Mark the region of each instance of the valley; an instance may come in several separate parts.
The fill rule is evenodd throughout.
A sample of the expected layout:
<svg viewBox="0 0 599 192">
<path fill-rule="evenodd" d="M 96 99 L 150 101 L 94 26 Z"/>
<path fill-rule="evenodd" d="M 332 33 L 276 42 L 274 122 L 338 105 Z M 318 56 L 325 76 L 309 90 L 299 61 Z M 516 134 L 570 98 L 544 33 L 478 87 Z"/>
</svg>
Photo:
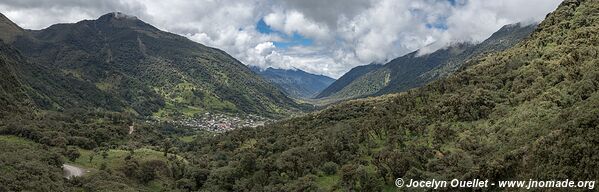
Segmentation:
<svg viewBox="0 0 599 192">
<path fill-rule="evenodd" d="M 345 74 L 330 77 L 322 74 L 336 74 L 339 70 L 324 56 L 310 52 L 309 46 L 326 44 L 345 46 L 343 39 L 363 29 L 352 23 L 353 28 L 341 28 L 342 21 L 336 23 L 344 33 L 330 41 L 323 40 L 332 28 L 319 32 L 319 25 L 305 24 L 311 17 L 299 15 L 300 9 L 284 13 L 294 20 L 279 18 L 276 12 L 266 15 L 248 28 L 233 28 L 235 32 L 245 33 L 245 38 L 210 39 L 207 35 L 175 34 L 172 28 L 155 27 L 144 19 L 164 25 L 164 21 L 144 14 L 133 16 L 118 12 L 107 13 L 96 18 L 56 24 L 42 29 L 24 29 L 0 13 L 0 191 L 410 191 L 428 191 L 434 189 L 401 187 L 397 179 L 420 181 L 458 181 L 567 180 L 595 182 L 599 175 L 599 2 L 592 0 L 565 0 L 541 21 L 498 25 L 499 29 L 480 42 L 453 42 L 428 53 L 431 43 L 382 62 L 351 61 L 370 64 L 347 69 Z M 418 27 L 438 33 L 451 32 L 454 18 L 442 16 L 441 24 L 427 23 Z M 439 189 L 443 191 L 521 191 L 526 189 L 485 186 Z M 290 66 L 293 60 L 298 67 L 318 62 L 322 73 L 315 74 Z M 274 41 L 251 47 L 248 54 L 242 46 L 255 40 L 248 36 L 260 33 L 257 39 Z M 355 59 L 336 50 L 316 49 L 339 60 Z M 228 42 L 240 48 L 224 51 L 204 44 Z M 441 5 L 457 9 L 469 3 L 451 1 Z M 275 58 L 285 58 L 281 68 L 255 67 L 276 64 Z M 294 26 L 309 25 L 313 33 L 301 33 Z M 286 30 L 275 31 L 278 23 Z M 534 188 L 538 191 L 563 189 Z M 582 188 L 568 188 L 564 190 L 587 190 Z M 308 52 L 308 60 L 299 56 Z"/>
</svg>

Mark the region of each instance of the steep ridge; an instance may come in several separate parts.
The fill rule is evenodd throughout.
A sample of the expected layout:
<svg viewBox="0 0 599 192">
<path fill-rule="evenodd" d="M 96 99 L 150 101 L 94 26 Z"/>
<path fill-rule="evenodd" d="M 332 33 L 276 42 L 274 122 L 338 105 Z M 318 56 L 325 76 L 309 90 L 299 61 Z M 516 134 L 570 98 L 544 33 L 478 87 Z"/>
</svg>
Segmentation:
<svg viewBox="0 0 599 192">
<path fill-rule="evenodd" d="M 296 109 L 297 105 L 277 88 L 251 72 L 249 68 L 221 50 L 208 47 L 171 33 L 161 31 L 133 16 L 129 16 L 122 13 L 109 13 L 95 20 L 86 20 L 71 24 L 57 24 L 42 30 L 34 30 L 16 39 L 13 45 L 32 61 L 51 68 L 57 68 L 63 73 L 94 84 L 99 89 L 108 93 L 132 108 L 136 112 L 142 115 L 166 116 L 191 115 L 206 111 L 244 113 L 249 113 L 268 116 Z"/>
<path fill-rule="evenodd" d="M 16 37 L 23 34 L 24 30 L 20 27 L 7 18 L 6 16 L 0 13 L 0 40 L 4 41 L 6 43 L 10 43 L 14 41 Z"/>
<path fill-rule="evenodd" d="M 0 43 L 0 75 L 2 78 L 0 85 L 0 105 L 4 107 L 2 109 L 0 112 L 0 117 L 4 117 L 10 113 L 18 113 L 20 107 L 26 107 L 31 104 L 32 101 L 27 97 L 27 87 L 23 85 L 20 79 L 16 73 L 16 70 L 14 66 L 17 63 L 11 59 L 9 55 L 5 54 L 7 48 L 4 43 Z"/>
</svg>

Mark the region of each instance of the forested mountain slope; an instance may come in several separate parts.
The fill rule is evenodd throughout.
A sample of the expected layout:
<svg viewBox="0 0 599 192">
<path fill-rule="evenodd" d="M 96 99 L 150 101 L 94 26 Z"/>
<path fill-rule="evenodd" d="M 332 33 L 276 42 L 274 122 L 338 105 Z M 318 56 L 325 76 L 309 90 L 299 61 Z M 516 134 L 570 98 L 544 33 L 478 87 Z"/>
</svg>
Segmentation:
<svg viewBox="0 0 599 192">
<path fill-rule="evenodd" d="M 59 111 L 79 109 L 93 110 L 97 108 L 113 111 L 122 111 L 124 108 L 123 104 L 109 95 L 98 89 L 92 84 L 78 79 L 69 75 L 66 76 L 58 71 L 51 69 L 47 67 L 28 62 L 20 53 L 9 45 L 0 42 L 0 74 L 3 79 L 0 83 L 0 105 L 4 106 L 0 111 L 0 113 L 15 115 L 22 112 L 30 112 L 34 109 L 50 110 Z"/>
<path fill-rule="evenodd" d="M 109 13 L 95 20 L 86 20 L 71 24 L 56 24 L 42 30 L 30 30 L 16 38 L 12 44 L 25 56 L 33 62 L 49 68 L 58 69 L 63 73 L 93 84 L 99 89 L 109 94 L 141 115 L 174 116 L 180 115 L 183 110 L 188 115 L 208 111 L 221 112 L 248 113 L 268 116 L 295 109 L 297 105 L 277 88 L 250 71 L 250 69 L 223 51 L 204 46 L 177 35 L 162 31 L 134 17 L 119 13 Z"/>
<path fill-rule="evenodd" d="M 566 0 L 542 22 L 530 37 L 507 50 L 469 61 L 464 69 L 421 88 L 413 89 L 403 93 L 342 103 L 304 117 L 292 119 L 261 128 L 236 130 L 207 140 L 199 139 L 183 148 L 202 166 L 202 176 L 187 176 L 197 188 L 206 190 L 299 191 L 325 190 L 360 191 L 381 191 L 387 186 L 393 191 L 393 181 L 400 176 L 405 179 L 446 180 L 457 179 L 464 180 L 485 178 L 492 181 L 507 180 L 596 180 L 599 176 L 599 114 L 599 33 L 599 2 L 592 0 Z"/>
<path fill-rule="evenodd" d="M 318 94 L 316 98 L 320 98 L 327 97 L 343 89 L 344 88 L 356 79 L 365 74 L 371 71 L 373 71 L 383 66 L 379 64 L 369 64 L 367 65 L 355 67 L 353 68 L 338 79 L 325 89 Z"/>
<path fill-rule="evenodd" d="M 485 54 L 504 50 L 512 46 L 528 36 L 536 27 L 536 25 L 531 25 L 512 24 L 503 27 L 486 40 L 478 44 L 464 43 L 456 43 L 444 48 L 428 54 L 420 55 L 419 50 L 392 60 L 380 68 L 361 75 L 341 89 L 333 93 L 329 93 L 329 97 L 333 99 L 340 100 L 391 93 L 395 93 L 424 85 L 433 80 L 445 76 L 454 72 L 467 61 L 476 57 L 484 56 Z"/>
</svg>

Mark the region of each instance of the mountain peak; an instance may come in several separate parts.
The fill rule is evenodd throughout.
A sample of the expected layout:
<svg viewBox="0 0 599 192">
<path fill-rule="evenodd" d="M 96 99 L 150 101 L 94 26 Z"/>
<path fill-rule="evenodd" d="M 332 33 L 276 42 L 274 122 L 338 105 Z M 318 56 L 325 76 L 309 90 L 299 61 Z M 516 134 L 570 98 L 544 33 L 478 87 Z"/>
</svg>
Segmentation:
<svg viewBox="0 0 599 192">
<path fill-rule="evenodd" d="M 98 20 L 109 19 L 126 20 L 139 20 L 136 16 L 130 15 L 120 12 L 112 12 L 101 16 Z"/>
<path fill-rule="evenodd" d="M 118 28 L 135 28 L 152 29 L 156 29 L 153 26 L 139 19 L 138 17 L 120 12 L 112 12 L 101 16 L 97 19 L 98 20 L 93 21 L 103 26 Z"/>
</svg>

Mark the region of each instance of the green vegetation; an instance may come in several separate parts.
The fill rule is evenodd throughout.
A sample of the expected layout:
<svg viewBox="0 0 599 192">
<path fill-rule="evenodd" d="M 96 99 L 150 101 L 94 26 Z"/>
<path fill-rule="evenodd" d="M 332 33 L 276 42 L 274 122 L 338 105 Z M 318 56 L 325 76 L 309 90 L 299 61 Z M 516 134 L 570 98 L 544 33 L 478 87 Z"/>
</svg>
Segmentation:
<svg viewBox="0 0 599 192">
<path fill-rule="evenodd" d="M 338 175 L 331 175 L 327 176 L 324 176 L 318 177 L 317 181 L 317 185 L 323 189 L 323 190 L 328 191 L 332 190 L 336 186 L 340 179 Z"/>
<path fill-rule="evenodd" d="M 36 106 L 33 92 L 40 90 L 25 81 L 14 69 L 21 57 L 9 47 L 3 48 L 0 70 L 10 83 L 2 83 L 0 102 L 7 105 L 0 117 L 0 134 L 13 136 L 0 136 L 0 191 L 393 191 L 394 178 L 450 180 L 456 178 L 462 180 L 481 178 L 492 180 L 596 180 L 599 175 L 599 81 L 599 14 L 599 2 L 590 0 L 566 0 L 542 22 L 530 37 L 507 50 L 471 59 L 453 74 L 424 86 L 401 93 L 344 102 L 304 116 L 284 120 L 261 127 L 240 129 L 220 134 L 198 132 L 164 122 L 150 122 L 126 110 L 116 112 L 103 108 L 67 108 L 59 112 Z M 94 171 L 86 175 L 68 180 L 62 179 L 60 167 L 67 158 Z M 193 102 L 186 90 L 194 90 L 190 83 L 174 81 L 167 90 L 176 89 L 185 91 L 168 96 L 172 105 Z M 156 87 L 116 74 L 113 82 L 128 82 L 117 86 L 139 86 L 154 91 Z M 225 71 L 210 77 L 226 86 L 235 84 L 235 78 Z M 129 97 L 154 97 L 142 91 L 123 94 Z M 234 105 L 241 111 L 264 110 L 250 106 Z M 141 51 L 148 53 L 159 48 L 146 43 Z M 241 94 L 233 97 L 246 101 L 259 102 Z M 135 122 L 135 133 L 129 134 L 127 128 Z M 267 103 L 266 108 L 279 110 L 274 103 Z M 180 54 L 184 49 L 161 50 Z M 54 98 L 50 94 L 40 93 L 40 98 Z M 135 27 L 148 27 L 143 23 L 135 22 Z M 154 104 L 141 102 L 134 108 Z M 120 31 L 118 35 L 129 37 L 130 33 Z M 232 103 L 236 99 L 218 97 Z M 61 101 L 49 106 L 62 106 Z M 161 98 L 165 93 L 153 92 Z M 219 68 L 217 64 L 205 66 Z M 493 192 L 501 189 L 489 188 Z"/>
<path fill-rule="evenodd" d="M 13 136 L 8 136 L 0 135 L 0 191 L 60 191 L 64 190 L 64 185 L 62 177 L 62 160 L 60 154 L 53 150 L 48 150 L 48 147 L 38 144 L 28 140 Z"/>
<path fill-rule="evenodd" d="M 185 136 L 179 137 L 180 140 L 184 142 L 188 142 L 187 143 L 194 141 L 192 140 L 195 140 L 196 136 L 194 135 L 188 135 L 190 136 Z"/>
<path fill-rule="evenodd" d="M 125 150 L 111 149 L 104 151 L 98 150 L 96 151 L 79 149 L 81 156 L 72 162 L 77 165 L 81 165 L 82 167 L 95 169 L 99 171 L 102 166 L 102 164 L 106 164 L 106 168 L 114 170 L 120 169 L 122 165 L 125 165 L 125 159 L 129 156 L 143 162 L 157 160 L 166 161 L 167 159 L 162 152 L 144 148 L 132 150 Z"/>
</svg>

